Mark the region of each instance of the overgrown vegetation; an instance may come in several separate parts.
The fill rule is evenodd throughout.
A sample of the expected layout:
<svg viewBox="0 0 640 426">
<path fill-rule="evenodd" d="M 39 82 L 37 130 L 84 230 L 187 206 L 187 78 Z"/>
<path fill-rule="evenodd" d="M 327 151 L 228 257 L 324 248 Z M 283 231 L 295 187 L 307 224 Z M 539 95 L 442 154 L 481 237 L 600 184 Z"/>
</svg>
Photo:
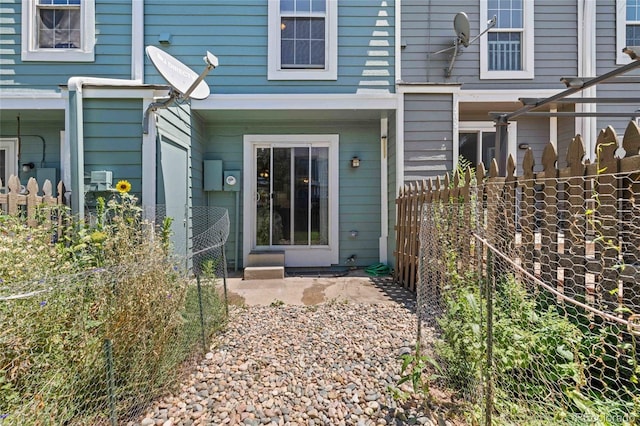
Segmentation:
<svg viewBox="0 0 640 426">
<path fill-rule="evenodd" d="M 225 324 L 225 309 L 213 280 L 204 280 L 200 293 L 181 266 L 168 255 L 170 222 L 165 221 L 159 230 L 143 220 L 136 198 L 122 191 L 107 202 L 99 201 L 94 226 L 71 223 L 57 240 L 57 230 L 46 222 L 34 227 L 26 227 L 22 218 L 0 216 L 0 251 L 0 407 L 3 425 L 26 424 L 50 425 L 69 424 L 102 424 L 116 417 L 120 420 L 136 417 L 148 402 L 175 384 L 182 363 L 195 353 L 200 344 Z"/>
<path fill-rule="evenodd" d="M 637 343 L 634 338 L 617 327 L 602 325 L 594 327 L 594 322 L 583 314 L 568 315 L 565 305 L 552 302 L 553 298 L 544 294 L 544 290 L 529 291 L 515 275 L 504 274 L 495 282 L 491 336 L 489 336 L 486 285 L 471 270 L 460 274 L 455 270 L 456 261 L 452 258 L 448 263 L 448 284 L 443 294 L 445 306 L 444 313 L 438 320 L 441 333 L 435 347 L 438 361 L 442 368 L 448 386 L 462 397 L 475 403 L 476 411 L 473 416 L 477 422 L 483 417 L 484 400 L 491 391 L 495 424 L 572 424 L 625 425 L 637 424 L 640 412 L 640 397 Z M 492 350 L 491 370 L 487 370 L 488 344 Z"/>
</svg>

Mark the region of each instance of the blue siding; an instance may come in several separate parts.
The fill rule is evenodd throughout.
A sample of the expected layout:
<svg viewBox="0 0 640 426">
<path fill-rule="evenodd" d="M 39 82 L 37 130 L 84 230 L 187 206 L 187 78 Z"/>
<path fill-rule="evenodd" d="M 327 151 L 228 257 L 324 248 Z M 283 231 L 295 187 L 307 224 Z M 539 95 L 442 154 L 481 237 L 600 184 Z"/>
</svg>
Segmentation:
<svg viewBox="0 0 640 426">
<path fill-rule="evenodd" d="M 104 170 L 112 170 L 114 184 L 119 180 L 126 179 L 132 184 L 132 192 L 140 197 L 142 181 L 141 170 L 142 164 L 141 123 L 142 101 L 138 100 L 116 99 L 84 99 L 84 121 L 85 173 L 89 175 L 91 171 Z"/>
<path fill-rule="evenodd" d="M 284 121 L 270 124 L 262 123 L 244 123 L 212 124 L 207 129 L 208 141 L 202 158 L 223 160 L 223 169 L 228 170 L 242 170 L 243 134 L 340 134 L 339 165 L 340 182 L 339 197 L 340 209 L 339 214 L 340 264 L 344 265 L 346 258 L 353 254 L 357 254 L 357 265 L 364 266 L 377 262 L 379 257 L 378 248 L 380 233 L 380 183 L 379 121 L 345 122 L 324 123 L 304 122 L 293 124 Z M 228 208 L 233 225 L 235 204 L 234 192 L 211 192 L 209 196 L 210 205 Z M 361 166 L 357 169 L 350 168 L 350 158 L 356 154 L 361 160 Z M 350 238 L 349 231 L 354 229 L 360 231 L 357 239 Z M 234 237 L 232 229 L 227 247 L 233 247 Z M 240 229 L 240 242 L 244 238 Z M 238 214 L 243 214 L 241 205 Z M 235 258 L 231 253 L 229 260 Z"/>
<path fill-rule="evenodd" d="M 96 77 L 123 78 L 131 78 L 131 47 L 132 41 L 131 26 L 132 18 L 131 14 L 132 4 L 131 0 L 96 0 L 96 32 L 95 63 L 55 62 L 22 62 L 21 57 L 22 21 L 20 0 L 3 0 L 0 33 L 2 40 L 0 47 L 0 89 L 34 89 L 51 92 L 59 91 L 58 85 L 65 84 L 71 76 L 82 75 Z"/>
<path fill-rule="evenodd" d="M 207 49 L 219 57 L 220 65 L 208 78 L 213 93 L 341 93 L 354 93 L 359 89 L 365 88 L 394 90 L 394 13 L 392 1 L 381 1 L 341 0 L 338 7 L 338 81 L 267 81 L 268 40 L 267 35 L 268 24 L 267 3 L 263 0 L 246 0 L 242 1 L 224 0 L 190 0 L 171 5 L 162 0 L 150 0 L 145 5 L 145 45 L 156 45 L 179 59 L 199 73 L 205 67 L 202 58 Z M 164 83 L 148 60 L 145 67 L 146 81 L 150 83 Z M 372 40 L 381 41 L 389 46 L 374 48 L 388 56 L 381 57 L 370 57 Z M 171 44 L 167 46 L 158 44 L 158 34 L 171 32 Z M 366 75 L 371 68 L 385 76 L 372 78 Z M 381 60 L 387 61 L 384 66 L 373 66 L 366 61 Z M 387 36 L 374 35 L 374 31 L 387 31 Z M 376 22 L 385 20 L 388 26 L 377 27 Z M 177 22 L 188 22 L 188 25 L 175 25 Z M 385 81 L 383 86 L 377 81 Z"/>
</svg>

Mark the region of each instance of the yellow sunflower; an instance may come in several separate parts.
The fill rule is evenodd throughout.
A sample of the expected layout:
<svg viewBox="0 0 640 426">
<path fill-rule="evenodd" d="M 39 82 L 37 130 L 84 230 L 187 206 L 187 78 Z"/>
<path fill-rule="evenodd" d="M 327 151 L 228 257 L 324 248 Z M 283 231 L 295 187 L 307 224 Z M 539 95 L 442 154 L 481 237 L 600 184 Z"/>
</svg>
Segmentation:
<svg viewBox="0 0 640 426">
<path fill-rule="evenodd" d="M 131 189 L 131 185 L 129 181 L 125 180 L 120 180 L 116 185 L 116 190 L 121 193 L 128 193 Z"/>
</svg>

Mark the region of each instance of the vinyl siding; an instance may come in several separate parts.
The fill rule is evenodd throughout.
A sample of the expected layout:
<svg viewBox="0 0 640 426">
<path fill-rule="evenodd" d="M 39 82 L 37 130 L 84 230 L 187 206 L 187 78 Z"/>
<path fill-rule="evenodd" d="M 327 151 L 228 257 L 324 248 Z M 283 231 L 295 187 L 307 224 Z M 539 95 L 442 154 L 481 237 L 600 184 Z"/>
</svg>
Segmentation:
<svg viewBox="0 0 640 426">
<path fill-rule="evenodd" d="M 214 93 L 354 93 L 359 89 L 375 89 L 394 90 L 394 10 L 392 1 L 377 0 L 364 2 L 360 0 L 341 0 L 338 6 L 338 77 L 336 81 L 267 81 L 268 40 L 267 36 L 268 24 L 267 3 L 263 0 L 193 0 L 183 1 L 178 4 L 164 0 L 150 0 L 145 3 L 145 45 L 156 45 L 179 59 L 198 73 L 205 67 L 202 58 L 208 49 L 219 58 L 220 67 L 212 71 L 207 79 Z M 147 59 L 145 67 L 146 81 L 152 83 L 164 83 Z M 158 44 L 158 34 L 171 32 L 171 45 Z M 385 56 L 371 56 L 373 50 L 380 52 Z M 374 31 L 385 31 L 387 35 L 374 35 Z M 176 22 L 188 22 L 188 25 L 175 25 Z M 384 60 L 384 64 L 372 62 Z M 387 44 L 380 47 L 373 44 Z"/>
<path fill-rule="evenodd" d="M 452 46 L 455 36 L 453 25 L 453 19 L 457 12 L 463 11 L 469 16 L 472 38 L 486 28 L 486 23 L 479 24 L 480 13 L 479 2 L 464 0 L 436 1 L 402 0 L 402 40 L 407 44 L 402 53 L 402 80 L 408 82 L 433 82 L 464 83 L 463 89 L 506 89 L 565 88 L 559 81 L 561 76 L 571 76 L 577 74 L 577 9 L 575 0 L 535 0 L 534 20 L 535 24 L 535 78 L 531 80 L 480 80 L 480 40 L 466 48 L 462 47 L 454 65 L 450 79 L 444 77 L 444 69 L 448 67 L 451 59 L 451 52 L 434 55 L 439 50 Z"/>
<path fill-rule="evenodd" d="M 541 161 L 544 148 L 549 142 L 549 122 L 548 118 L 538 117 L 521 117 L 517 122 L 517 134 L 518 138 L 517 143 L 527 143 L 533 152 L 535 162 L 534 171 L 542 171 L 542 166 Z M 524 151 L 517 149 L 518 161 L 517 175 L 522 172 L 522 163 L 524 156 Z"/>
<path fill-rule="evenodd" d="M 380 234 L 380 180 L 379 121 L 370 121 L 329 123 L 307 122 L 290 123 L 283 120 L 269 123 L 215 123 L 210 124 L 207 129 L 208 141 L 202 158 L 223 160 L 223 170 L 242 170 L 243 134 L 339 134 L 339 173 L 340 177 L 339 200 L 339 223 L 340 265 L 344 265 L 347 257 L 356 253 L 358 266 L 365 266 L 377 262 L 379 257 L 378 246 Z M 229 209 L 232 225 L 235 206 L 234 192 L 211 192 L 209 196 L 209 204 Z M 361 166 L 357 169 L 350 168 L 350 160 L 355 154 L 361 159 Z M 357 239 L 350 238 L 349 231 L 356 229 L 359 233 Z M 228 247 L 233 247 L 233 229 L 228 240 Z M 242 215 L 242 200 L 238 214 Z M 240 241 L 244 238 L 240 228 Z M 235 258 L 230 254 L 229 261 Z"/>
<path fill-rule="evenodd" d="M 452 94 L 405 94 L 404 111 L 405 118 L 404 122 L 405 182 L 409 182 L 442 176 L 447 172 L 452 170 L 453 164 L 453 157 L 452 142 L 453 138 L 452 129 L 453 116 L 452 107 Z"/>
<path fill-rule="evenodd" d="M 64 62 L 22 62 L 21 58 L 22 22 L 20 0 L 3 0 L 0 33 L 2 40 L 0 46 L 0 90 L 23 90 L 28 89 L 49 92 L 59 92 L 58 84 L 66 84 L 71 76 L 82 75 L 96 77 L 123 78 L 128 79 L 131 74 L 131 46 L 132 42 L 131 27 L 132 18 L 131 14 L 132 0 L 96 0 L 96 31 L 95 62 L 88 63 Z"/>
<path fill-rule="evenodd" d="M 396 206 L 395 201 L 398 194 L 396 190 L 396 164 L 397 150 L 396 131 L 397 125 L 396 120 L 397 116 L 394 114 L 389 120 L 387 155 L 388 163 L 388 168 L 387 172 L 388 176 L 388 206 L 388 218 L 387 229 L 388 233 L 387 250 L 387 261 L 389 265 L 394 265 L 395 260 L 394 255 L 396 239 L 395 231 L 396 217 Z"/>
<path fill-rule="evenodd" d="M 20 125 L 20 156 L 19 160 L 18 173 L 22 183 L 25 184 L 30 177 L 36 177 L 36 170 L 39 168 L 55 168 L 58 181 L 51 183 L 56 187 L 61 177 L 60 174 L 60 132 L 64 126 L 64 118 L 57 122 L 55 121 L 41 121 L 37 122 L 21 120 Z M 0 137 L 5 138 L 18 138 L 17 120 L 0 122 Z M 27 173 L 22 172 L 20 165 L 29 162 L 34 162 L 36 169 Z M 44 182 L 38 182 L 41 188 Z"/>
<path fill-rule="evenodd" d="M 112 171 L 114 185 L 120 180 L 128 180 L 132 186 L 131 192 L 137 196 L 141 195 L 142 184 L 141 167 L 142 162 L 141 123 L 142 101 L 125 99 L 84 99 L 84 156 L 85 174 L 89 175 L 91 171 L 107 170 Z M 88 204 L 92 197 L 87 196 Z"/>
</svg>

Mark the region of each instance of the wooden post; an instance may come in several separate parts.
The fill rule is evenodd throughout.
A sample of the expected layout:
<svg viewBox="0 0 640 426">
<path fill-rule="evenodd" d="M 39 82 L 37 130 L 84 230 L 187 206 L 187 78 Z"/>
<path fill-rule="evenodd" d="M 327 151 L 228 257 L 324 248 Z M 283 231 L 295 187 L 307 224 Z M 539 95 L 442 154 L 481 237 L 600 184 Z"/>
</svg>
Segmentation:
<svg viewBox="0 0 640 426">
<path fill-rule="evenodd" d="M 565 184 L 567 197 L 568 225 L 564 235 L 564 243 L 563 252 L 560 258 L 560 265 L 563 269 L 564 273 L 563 289 L 565 294 L 581 302 L 586 302 L 585 274 L 586 270 L 586 232 L 585 209 L 585 166 L 583 162 L 585 151 L 581 136 L 577 135 L 571 142 L 567 151 L 566 161 L 569 167 L 560 170 L 559 174 Z"/>
<path fill-rule="evenodd" d="M 534 169 L 535 163 L 532 151 L 530 147 L 526 152 L 523 161 L 523 178 L 519 181 L 522 191 L 520 227 L 521 231 L 521 256 L 523 269 L 532 274 L 535 274 L 535 263 L 536 259 L 535 254 L 535 180 Z"/>
<path fill-rule="evenodd" d="M 625 151 L 625 157 L 620 162 L 620 172 L 624 173 L 621 183 L 622 212 L 619 216 L 622 222 L 621 231 L 621 244 L 623 267 L 619 274 L 622 281 L 622 305 L 638 312 L 640 306 L 640 250 L 640 130 L 634 120 L 630 122 L 625 132 L 622 145 Z"/>
<path fill-rule="evenodd" d="M 618 226 L 617 214 L 618 186 L 616 173 L 618 172 L 618 162 L 615 158 L 615 153 L 618 147 L 617 136 L 614 129 L 610 126 L 599 133 L 596 145 L 596 184 L 594 196 L 596 205 L 595 209 L 594 230 L 595 234 L 594 247 L 595 262 L 600 264 L 595 266 L 600 273 L 601 282 L 595 287 L 595 292 L 597 304 L 602 310 L 612 311 L 617 307 L 619 295 L 618 284 L 618 270 L 614 267 L 618 262 L 618 257 L 620 250 L 617 225 Z"/>
<path fill-rule="evenodd" d="M 557 155 L 554 147 L 550 142 L 544 147 L 542 159 L 543 172 L 537 174 L 536 178 L 536 182 L 543 187 L 542 194 L 542 203 L 541 212 L 543 219 L 540 224 L 540 253 L 541 277 L 544 282 L 559 287 L 557 271 L 558 267 L 558 258 L 557 254 L 558 248 L 558 210 L 557 171 L 556 167 L 557 159 Z"/>
</svg>

